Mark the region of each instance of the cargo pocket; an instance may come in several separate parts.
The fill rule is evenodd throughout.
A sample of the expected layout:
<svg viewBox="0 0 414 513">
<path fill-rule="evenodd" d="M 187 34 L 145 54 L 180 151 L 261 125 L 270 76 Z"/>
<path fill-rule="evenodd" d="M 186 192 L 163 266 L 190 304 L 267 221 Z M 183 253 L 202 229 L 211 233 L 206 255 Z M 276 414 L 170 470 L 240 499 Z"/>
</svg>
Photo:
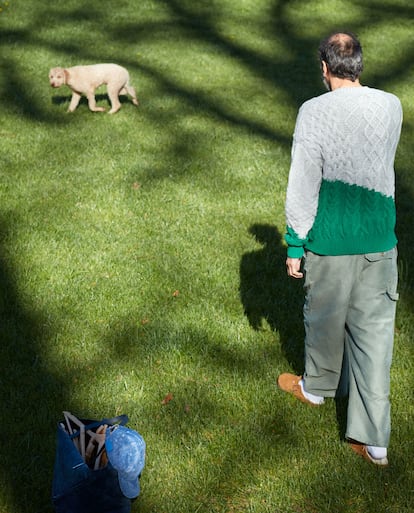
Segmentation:
<svg viewBox="0 0 414 513">
<path fill-rule="evenodd" d="M 395 248 L 391 249 L 391 250 L 383 252 L 368 253 L 363 256 L 370 262 L 375 262 L 383 260 L 391 260 L 396 257 L 396 250 Z"/>
<path fill-rule="evenodd" d="M 399 298 L 399 293 L 397 292 L 398 282 L 398 276 L 397 257 L 398 253 L 397 248 L 393 248 L 390 252 L 392 253 L 392 264 L 391 271 L 389 279 L 387 286 L 387 294 L 389 298 L 393 301 L 397 301 Z"/>
<path fill-rule="evenodd" d="M 390 276 L 390 278 L 387 285 L 387 294 L 389 298 L 393 301 L 397 301 L 399 298 L 399 293 L 397 292 L 398 280 L 398 272 L 397 265 L 396 262 L 394 266 L 393 264 L 393 270 Z"/>
<path fill-rule="evenodd" d="M 399 295 L 397 291 L 398 280 L 397 257 L 397 248 L 390 249 L 391 250 L 366 254 L 364 256 L 367 261 L 374 264 L 375 267 L 379 266 L 376 273 L 371 276 L 376 280 L 378 287 L 381 287 L 387 295 L 392 301 L 396 301 L 399 299 Z"/>
</svg>

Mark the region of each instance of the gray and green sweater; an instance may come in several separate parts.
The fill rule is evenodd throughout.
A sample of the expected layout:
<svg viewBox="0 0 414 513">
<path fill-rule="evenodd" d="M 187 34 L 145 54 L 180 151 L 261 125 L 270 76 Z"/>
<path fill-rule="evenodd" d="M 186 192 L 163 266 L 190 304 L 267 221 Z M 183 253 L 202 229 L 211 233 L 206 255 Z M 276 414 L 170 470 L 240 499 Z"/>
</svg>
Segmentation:
<svg viewBox="0 0 414 513">
<path fill-rule="evenodd" d="M 302 105 L 297 118 L 292 147 L 292 157 L 286 199 L 286 206 L 288 257 L 301 258 L 306 250 L 322 255 L 362 254 L 389 250 L 396 245 L 394 192 L 395 188 L 394 159 L 400 135 L 402 119 L 402 109 L 399 99 L 391 94 L 367 87 L 343 87 L 309 100 Z"/>
</svg>

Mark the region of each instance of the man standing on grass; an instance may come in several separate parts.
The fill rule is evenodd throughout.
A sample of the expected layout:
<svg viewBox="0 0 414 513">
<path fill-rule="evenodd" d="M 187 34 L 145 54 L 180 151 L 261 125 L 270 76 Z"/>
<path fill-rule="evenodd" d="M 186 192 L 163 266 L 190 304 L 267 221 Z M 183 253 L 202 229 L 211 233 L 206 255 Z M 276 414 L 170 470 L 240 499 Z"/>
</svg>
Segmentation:
<svg viewBox="0 0 414 513">
<path fill-rule="evenodd" d="M 360 85 L 359 78 L 363 68 L 361 45 L 352 33 L 335 33 L 320 43 L 319 54 L 324 82 L 329 92 L 305 102 L 299 112 L 295 129 L 286 201 L 287 235 L 287 273 L 294 278 L 302 278 L 301 261 L 304 260 L 306 294 L 304 308 L 305 342 L 305 371 L 302 377 L 285 373 L 278 377 L 279 388 L 308 404 L 321 405 L 326 397 L 336 397 L 342 371 L 347 382 L 349 395 L 346 437 L 353 450 L 377 465 L 388 465 L 387 450 L 390 434 L 390 414 L 389 391 L 397 291 L 397 263 L 394 192 L 395 188 L 394 159 L 401 129 L 402 111 L 400 102 L 395 95 Z"/>
</svg>

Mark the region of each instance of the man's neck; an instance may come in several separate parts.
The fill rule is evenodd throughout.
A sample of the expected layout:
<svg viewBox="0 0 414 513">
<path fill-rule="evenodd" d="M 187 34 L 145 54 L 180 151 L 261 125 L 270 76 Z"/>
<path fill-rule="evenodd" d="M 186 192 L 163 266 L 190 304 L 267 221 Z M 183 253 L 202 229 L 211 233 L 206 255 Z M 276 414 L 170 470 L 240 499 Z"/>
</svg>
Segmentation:
<svg viewBox="0 0 414 513">
<path fill-rule="evenodd" d="M 347 79 L 336 77 L 330 77 L 330 87 L 331 91 L 333 91 L 340 88 L 349 87 L 361 87 L 361 85 L 358 78 L 354 81 Z"/>
</svg>

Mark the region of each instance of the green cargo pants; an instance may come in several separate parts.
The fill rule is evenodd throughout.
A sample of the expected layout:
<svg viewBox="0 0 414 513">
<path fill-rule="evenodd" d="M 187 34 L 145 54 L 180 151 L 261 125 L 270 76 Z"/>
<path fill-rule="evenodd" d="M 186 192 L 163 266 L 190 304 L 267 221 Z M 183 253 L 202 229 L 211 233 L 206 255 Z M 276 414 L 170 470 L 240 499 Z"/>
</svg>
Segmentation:
<svg viewBox="0 0 414 513">
<path fill-rule="evenodd" d="M 326 397 L 336 397 L 339 383 L 345 378 L 349 395 L 346 437 L 374 446 L 388 447 L 390 433 L 390 371 L 393 347 L 398 275 L 397 268 L 397 249 L 364 255 L 320 256 L 307 251 L 305 258 L 305 296 L 304 313 L 305 335 L 305 360 L 304 387 L 307 392 Z"/>
</svg>

